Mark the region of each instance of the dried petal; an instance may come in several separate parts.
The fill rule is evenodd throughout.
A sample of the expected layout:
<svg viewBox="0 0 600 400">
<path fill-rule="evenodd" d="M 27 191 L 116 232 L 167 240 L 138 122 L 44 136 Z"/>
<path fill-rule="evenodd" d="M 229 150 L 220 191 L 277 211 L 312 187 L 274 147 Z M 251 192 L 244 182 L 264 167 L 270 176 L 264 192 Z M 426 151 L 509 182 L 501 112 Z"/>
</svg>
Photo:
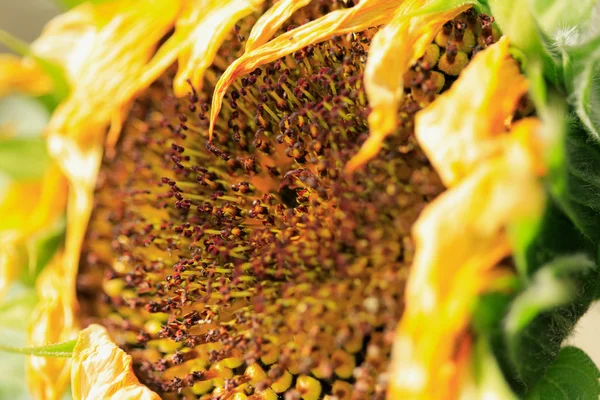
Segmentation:
<svg viewBox="0 0 600 400">
<path fill-rule="evenodd" d="M 261 16 L 252 29 L 246 43 L 245 51 L 247 52 L 255 49 L 262 45 L 272 38 L 276 32 L 291 16 L 297 10 L 309 4 L 312 0 L 280 0 Z"/>
<path fill-rule="evenodd" d="M 276 60 L 301 49 L 306 46 L 327 40 L 334 36 L 348 33 L 361 31 L 374 26 L 385 24 L 391 20 L 391 11 L 398 7 L 397 0 L 363 0 L 354 8 L 333 11 L 324 16 L 285 33 L 257 48 L 246 53 L 231 64 L 221 77 L 215 88 L 211 109 L 209 134 L 211 138 L 214 130 L 214 126 L 222 105 L 223 97 L 231 84 L 239 77 L 249 73 L 259 66 Z"/>
<path fill-rule="evenodd" d="M 201 88 L 204 72 L 213 62 L 219 48 L 237 21 L 258 10 L 264 0 L 189 0 L 185 5 L 177 20 L 175 32 L 159 50 L 153 60 L 148 70 L 142 77 L 142 81 L 150 84 L 169 66 L 175 61 L 178 61 L 179 69 L 174 81 L 174 89 L 176 96 L 181 97 L 187 95 L 190 90 L 188 79 L 194 88 Z"/>
<path fill-rule="evenodd" d="M 77 343 L 73 352 L 71 377 L 72 381 L 72 391 L 74 400 L 95 399 L 142 400 L 157 400 L 161 398 L 145 386 L 141 384 L 135 375 L 131 367 L 132 359 L 111 340 L 105 328 L 98 325 L 91 325 L 80 332 Z"/>
<path fill-rule="evenodd" d="M 528 85 L 525 77 L 521 75 L 516 61 L 510 56 L 508 39 L 504 37 L 497 43 L 476 55 L 463 72 L 457 82 L 431 105 L 417 114 L 416 121 L 416 134 L 419 142 L 447 186 L 453 186 L 472 171 L 481 161 L 503 151 L 503 141 L 497 137 L 506 130 L 506 122 L 514 112 L 519 101 L 526 92 Z"/>
<path fill-rule="evenodd" d="M 359 152 L 347 165 L 347 169 L 350 173 L 365 163 L 377 154 L 384 139 L 396 129 L 397 121 L 396 117 L 398 106 L 404 94 L 403 89 L 404 75 L 412 64 L 424 54 L 427 47 L 444 23 L 452 19 L 470 7 L 466 4 L 444 12 L 419 14 L 415 15 L 421 8 L 425 8 L 431 1 L 415 0 L 405 0 L 397 9 L 392 21 L 374 36 L 370 49 L 369 56 L 365 69 L 365 87 L 372 111 L 369 117 L 370 136 Z"/>
</svg>

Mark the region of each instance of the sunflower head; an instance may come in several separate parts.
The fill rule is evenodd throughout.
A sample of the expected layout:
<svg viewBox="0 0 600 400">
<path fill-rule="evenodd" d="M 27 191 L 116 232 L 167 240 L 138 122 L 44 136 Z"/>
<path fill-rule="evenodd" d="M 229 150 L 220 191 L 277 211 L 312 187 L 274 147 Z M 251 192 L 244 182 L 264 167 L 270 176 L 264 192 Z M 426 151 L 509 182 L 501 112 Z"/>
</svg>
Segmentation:
<svg viewBox="0 0 600 400">
<path fill-rule="evenodd" d="M 189 397 L 266 396 L 284 395 L 290 398 L 384 398 L 388 384 L 387 375 L 396 326 L 402 314 L 404 289 L 414 250 L 410 229 L 420 213 L 444 188 L 413 134 L 415 115 L 450 87 L 458 74 L 445 68 L 455 62 L 443 57 L 461 45 L 460 57 L 468 61 L 473 53 L 493 43 L 493 38 L 476 48 L 487 19 L 470 10 L 447 22 L 442 31 L 449 35 L 445 43 L 432 32 L 425 53 L 408 67 L 402 105 L 395 116 L 399 121 L 383 150 L 362 170 L 349 177 L 345 168 L 369 137 L 368 99 L 362 79 L 375 28 L 338 36 L 301 48 L 238 77 L 226 91 L 213 138 L 209 138 L 209 105 L 220 77 L 250 46 L 255 15 L 242 19 L 226 38 L 211 67 L 205 71 L 201 90 L 190 82 L 187 96 L 178 100 L 172 90 L 175 70 L 169 70 L 134 103 L 113 157 L 106 157 L 101 169 L 78 282 L 86 319 L 106 326 L 116 340 L 133 358 L 133 365 L 142 382 L 165 397 L 180 393 Z M 295 11 L 276 34 L 280 36 L 332 14 L 348 10 L 335 2 L 320 2 Z"/>
<path fill-rule="evenodd" d="M 36 345 L 78 338 L 70 361 L 32 357 L 27 367 L 31 386 L 37 398 L 56 398 L 64 388 L 70 371 L 74 398 L 355 400 L 395 398 L 448 399 L 479 391 L 478 349 L 484 349 L 486 365 L 500 376 L 485 335 L 481 335 L 470 319 L 483 294 L 493 290 L 512 297 L 519 263 L 510 257 L 518 250 L 512 233 L 526 221 L 539 222 L 547 197 L 540 178 L 551 173 L 546 164 L 550 145 L 539 116 L 546 113 L 538 85 L 521 72 L 525 64 L 516 59 L 487 9 L 476 1 L 408 0 L 278 0 L 168 0 L 115 1 L 102 4 L 86 3 L 53 21 L 25 59 L 6 64 L 8 70 L 25 69 L 41 77 L 33 82 L 16 82 L 4 89 L 25 88 L 36 93 L 56 84 L 36 69 L 42 57 L 63 68 L 71 89 L 50 119 L 47 134 L 55 181 L 69 186 L 68 200 L 60 197 L 52 213 L 42 190 L 40 211 L 32 214 L 31 230 L 65 210 L 68 228 L 65 246 L 37 282 L 40 302 L 31 322 L 30 343 Z M 0 272 L 7 271 L 14 243 L 30 233 L 17 231 L 17 236 L 0 235 Z"/>
</svg>

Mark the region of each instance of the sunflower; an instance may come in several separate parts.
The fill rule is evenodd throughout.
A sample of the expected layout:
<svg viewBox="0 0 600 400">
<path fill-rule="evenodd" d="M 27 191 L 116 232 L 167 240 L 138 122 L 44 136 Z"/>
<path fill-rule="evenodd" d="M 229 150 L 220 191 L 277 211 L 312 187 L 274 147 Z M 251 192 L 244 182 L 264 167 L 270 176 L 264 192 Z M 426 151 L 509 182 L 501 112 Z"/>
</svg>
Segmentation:
<svg viewBox="0 0 600 400">
<path fill-rule="evenodd" d="M 555 390 L 581 399 L 598 397 L 600 372 L 581 350 L 560 345 L 596 295 L 599 167 L 597 96 L 593 83 L 599 70 L 591 0 L 574 12 L 565 1 L 389 0 L 113 0 L 82 3 L 50 22 L 39 39 L 27 47 L 4 33 L 0 37 L 24 55 L 0 58 L 0 95 L 21 91 L 44 102 L 52 112 L 43 134 L 49 158 L 34 179 L 11 181 L 0 207 L 8 222 L 0 221 L 0 296 L 19 278 L 23 264 L 36 258 L 29 240 L 65 214 L 67 235 L 35 278 L 38 304 L 28 317 L 28 347 L 0 346 L 1 350 L 30 354 L 26 366 L 28 388 L 37 399 L 59 399 L 70 383 L 74 399 L 455 399 L 541 397 Z M 569 376 L 556 375 L 560 368 L 582 371 Z"/>
</svg>

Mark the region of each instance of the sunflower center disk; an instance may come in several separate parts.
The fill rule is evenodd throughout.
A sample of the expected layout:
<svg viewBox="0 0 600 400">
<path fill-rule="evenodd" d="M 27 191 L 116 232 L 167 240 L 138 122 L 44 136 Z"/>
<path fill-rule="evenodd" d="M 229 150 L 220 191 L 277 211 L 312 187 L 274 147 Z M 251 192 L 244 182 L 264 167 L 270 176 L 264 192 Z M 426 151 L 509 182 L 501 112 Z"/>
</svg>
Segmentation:
<svg viewBox="0 0 600 400">
<path fill-rule="evenodd" d="M 368 136 L 367 118 L 369 111 L 361 79 L 374 29 L 310 46 L 239 79 L 228 92 L 212 144 L 207 144 L 207 114 L 210 95 L 222 71 L 242 52 L 243 42 L 255 17 L 240 22 L 207 74 L 203 90 L 181 100 L 174 99 L 171 89 L 174 70 L 168 72 L 136 101 L 115 152 L 105 156 L 96 193 L 96 205 L 87 236 L 78 287 L 85 322 L 98 322 L 108 327 L 118 344 L 132 355 L 138 378 L 165 398 L 302 399 L 384 399 L 386 374 L 395 327 L 401 315 L 404 283 L 414 250 L 409 230 L 424 206 L 444 190 L 442 184 L 413 137 L 413 115 L 448 87 L 466 64 L 472 52 L 493 42 L 489 19 L 468 12 L 443 27 L 423 58 L 406 75 L 406 95 L 400 111 L 398 131 L 387 140 L 379 156 L 352 177 L 343 175 L 343 168 Z M 290 23 L 301 24 L 337 6 L 318 4 L 295 14 Z"/>
</svg>

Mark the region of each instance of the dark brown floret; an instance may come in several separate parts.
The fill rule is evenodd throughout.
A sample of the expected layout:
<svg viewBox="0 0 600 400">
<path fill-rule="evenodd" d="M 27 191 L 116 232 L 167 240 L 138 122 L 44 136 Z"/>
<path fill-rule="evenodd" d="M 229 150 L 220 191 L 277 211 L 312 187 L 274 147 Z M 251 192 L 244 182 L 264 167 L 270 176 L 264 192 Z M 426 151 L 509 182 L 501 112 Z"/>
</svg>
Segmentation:
<svg viewBox="0 0 600 400">
<path fill-rule="evenodd" d="M 328 395 L 340 399 L 385 399 L 386 373 L 395 327 L 401 315 L 404 283 L 413 252 L 410 229 L 423 207 L 443 191 L 442 184 L 412 135 L 414 115 L 454 80 L 439 69 L 439 47 L 435 46 L 407 75 L 406 97 L 399 112 L 398 132 L 387 140 L 379 156 L 352 177 L 343 174 L 344 166 L 368 137 L 367 117 L 369 110 L 361 78 L 374 29 L 329 40 L 259 68 L 236 82 L 228 93 L 213 142 L 207 142 L 209 96 L 221 73 L 241 52 L 251 21 L 237 25 L 206 76 L 203 90 L 191 89 L 188 99 L 173 98 L 171 69 L 135 102 L 114 155 L 105 157 L 97 186 L 95 210 L 88 231 L 80 276 L 79 295 L 86 319 L 106 325 L 118 343 L 131 355 L 140 380 L 165 398 L 238 399 L 318 399 Z M 302 24 L 336 7 L 354 5 L 352 1 L 319 1 L 299 11 L 283 29 Z M 461 45 L 472 30 L 473 15 L 467 13 L 441 29 L 449 37 L 448 50 Z"/>
</svg>

